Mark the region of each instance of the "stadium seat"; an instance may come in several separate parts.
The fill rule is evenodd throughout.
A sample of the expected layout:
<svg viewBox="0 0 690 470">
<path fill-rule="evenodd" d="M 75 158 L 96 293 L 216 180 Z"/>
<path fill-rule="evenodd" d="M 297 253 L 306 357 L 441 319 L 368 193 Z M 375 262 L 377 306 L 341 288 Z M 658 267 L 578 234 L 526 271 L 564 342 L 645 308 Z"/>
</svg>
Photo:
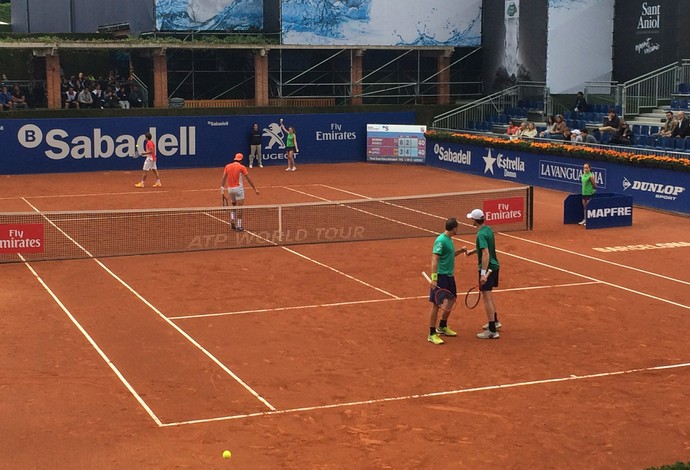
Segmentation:
<svg viewBox="0 0 690 470">
<path fill-rule="evenodd" d="M 640 128 L 640 132 L 638 133 L 645 135 L 649 135 L 650 133 L 650 126 L 648 125 L 641 125 Z"/>
<path fill-rule="evenodd" d="M 650 126 L 650 129 L 649 134 L 651 135 L 658 134 L 660 130 L 660 126 Z"/>
<path fill-rule="evenodd" d="M 680 100 L 680 109 L 683 110 L 687 110 L 688 108 L 688 101 L 687 99 L 684 99 Z"/>
<path fill-rule="evenodd" d="M 675 149 L 677 150 L 684 151 L 686 150 L 686 139 L 684 138 L 674 138 Z"/>
<path fill-rule="evenodd" d="M 687 83 L 680 83 L 677 89 L 678 93 L 683 94 L 690 93 L 690 88 Z"/>
<path fill-rule="evenodd" d="M 633 134 L 637 135 L 641 134 L 641 125 L 637 124 L 635 124 L 632 126 L 632 130 Z"/>
<path fill-rule="evenodd" d="M 676 99 L 672 99 L 674 100 L 671 100 L 670 107 L 671 110 L 679 110 L 680 108 L 680 100 Z"/>
</svg>

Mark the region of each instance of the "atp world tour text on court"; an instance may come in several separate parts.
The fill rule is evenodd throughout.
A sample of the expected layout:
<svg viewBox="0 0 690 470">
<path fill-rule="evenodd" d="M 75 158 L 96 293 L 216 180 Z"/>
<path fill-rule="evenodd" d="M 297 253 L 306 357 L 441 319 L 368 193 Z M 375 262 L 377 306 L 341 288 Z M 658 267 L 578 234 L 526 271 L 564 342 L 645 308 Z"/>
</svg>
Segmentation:
<svg viewBox="0 0 690 470">
<path fill-rule="evenodd" d="M 246 244 L 255 243 L 257 238 L 271 244 L 287 244 L 299 242 L 339 241 L 365 239 L 366 228 L 362 226 L 346 226 L 342 227 L 325 227 L 310 229 L 303 229 L 279 231 L 259 231 L 253 232 L 249 230 L 238 234 L 219 233 L 194 236 L 188 245 L 188 249 L 212 248 L 223 247 L 229 244 Z"/>
</svg>

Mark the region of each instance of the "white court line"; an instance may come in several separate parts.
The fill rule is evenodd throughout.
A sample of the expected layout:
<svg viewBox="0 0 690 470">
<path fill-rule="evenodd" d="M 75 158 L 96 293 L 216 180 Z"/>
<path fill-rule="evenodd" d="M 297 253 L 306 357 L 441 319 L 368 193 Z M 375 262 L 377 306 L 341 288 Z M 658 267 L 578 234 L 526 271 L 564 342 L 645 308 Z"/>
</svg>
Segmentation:
<svg viewBox="0 0 690 470">
<path fill-rule="evenodd" d="M 167 317 L 171 320 L 176 320 L 226 316 L 256 313 L 279 312 L 283 311 L 307 309 L 354 305 L 387 302 L 428 299 L 430 295 L 418 295 L 420 296 L 403 297 L 380 299 L 375 299 L 317 304 L 296 306 L 259 309 L 225 312 L 206 314 L 192 314 Z M 562 284 L 502 289 L 495 289 L 493 293 L 521 291 L 556 288 L 582 286 L 596 284 L 600 282 L 589 281 L 587 282 Z"/>
<path fill-rule="evenodd" d="M 54 194 L 47 195 L 45 194 L 20 197 L 22 196 L 10 196 L 0 197 L 0 200 L 31 199 L 48 199 L 65 198 L 88 197 L 105 197 L 119 195 L 147 194 L 140 190 L 135 191 L 109 192 L 74 194 Z M 211 189 L 205 188 L 203 189 L 180 189 L 170 190 L 158 189 L 154 192 L 158 194 L 165 193 L 172 193 L 177 194 L 184 193 L 207 192 L 214 192 L 217 194 L 218 189 Z M 266 186 L 256 186 L 260 189 L 275 188 L 287 188 L 283 185 L 270 185 Z M 321 186 L 321 184 L 313 183 L 309 183 L 307 184 L 298 184 L 293 186 L 300 187 Z"/>
<path fill-rule="evenodd" d="M 597 282 L 635 294 L 650 298 L 655 300 L 679 307 L 690 310 L 690 306 L 666 299 L 640 291 L 602 280 L 552 265 L 523 257 L 515 254 L 497 250 L 497 252 L 507 256 L 516 258 L 524 261 L 553 269 L 586 279 Z M 507 235 L 501 232 L 497 232 L 501 235 L 504 235 L 522 241 L 533 243 L 550 248 L 557 249 L 554 247 L 512 235 Z M 326 185 L 323 186 L 333 190 L 341 191 L 345 193 L 368 199 L 373 199 L 370 197 Z M 639 271 L 647 274 L 654 275 L 653 273 L 622 265 L 620 267 Z M 457 237 L 453 238 L 472 245 L 475 242 Z M 607 261 L 592 257 L 593 261 L 594 260 L 615 264 Z M 685 283 L 685 281 L 669 278 L 677 282 Z M 585 256 L 576 252 L 571 254 Z"/>
<path fill-rule="evenodd" d="M 653 272 L 603 259 L 577 252 L 535 241 L 514 235 L 503 232 L 496 232 L 500 235 L 545 247 L 555 250 L 578 256 L 623 268 L 658 277 L 663 279 L 688 285 L 690 285 L 690 282 L 675 278 L 670 277 L 659 273 Z M 372 199 L 371 197 L 345 190 L 336 188 L 328 185 L 322 184 L 322 186 L 335 191 L 338 191 L 366 199 Z"/>
<path fill-rule="evenodd" d="M 170 427 L 239 419 L 263 416 L 279 415 L 339 408 L 369 405 L 383 403 L 414 400 L 433 397 L 446 396 L 505 389 L 571 381 L 610 377 L 629 374 L 690 367 L 690 363 L 673 364 L 608 372 L 589 374 L 579 376 L 573 375 L 569 376 L 521 382 L 517 382 L 479 387 L 421 394 L 417 394 L 360 401 L 278 410 L 267 412 L 260 412 L 203 419 L 166 423 L 161 427 Z"/>
<path fill-rule="evenodd" d="M 38 281 L 63 311 L 101 357 L 136 400 L 155 422 L 158 426 L 162 426 L 162 422 L 126 379 L 105 353 L 76 319 L 73 315 L 27 261 L 21 254 L 19 256 L 24 264 L 36 278 Z"/>
<path fill-rule="evenodd" d="M 254 390 L 238 376 L 176 324 L 165 317 L 160 311 L 122 279 L 107 267 L 98 259 L 93 257 L 91 253 L 83 247 L 48 218 L 43 216 L 50 224 L 72 242 L 103 269 L 153 311 L 169 325 L 173 328 L 230 376 L 269 409 L 276 410 L 271 404 Z M 26 204 L 33 208 L 35 211 L 40 213 L 37 208 L 25 200 Z"/>
</svg>

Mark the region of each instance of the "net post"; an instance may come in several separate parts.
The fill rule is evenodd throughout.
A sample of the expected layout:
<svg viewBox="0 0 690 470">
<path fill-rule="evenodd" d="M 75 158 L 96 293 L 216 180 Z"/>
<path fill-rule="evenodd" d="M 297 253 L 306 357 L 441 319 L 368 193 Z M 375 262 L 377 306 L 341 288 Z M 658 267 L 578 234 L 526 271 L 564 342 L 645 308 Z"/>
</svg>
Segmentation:
<svg viewBox="0 0 690 470">
<path fill-rule="evenodd" d="M 533 224 L 534 214 L 533 207 L 534 189 L 533 185 L 528 186 L 527 195 L 528 217 L 528 230 L 533 230 Z"/>
<path fill-rule="evenodd" d="M 282 206 L 278 206 L 278 237 L 279 243 L 282 243 L 283 228 L 282 227 Z"/>
</svg>

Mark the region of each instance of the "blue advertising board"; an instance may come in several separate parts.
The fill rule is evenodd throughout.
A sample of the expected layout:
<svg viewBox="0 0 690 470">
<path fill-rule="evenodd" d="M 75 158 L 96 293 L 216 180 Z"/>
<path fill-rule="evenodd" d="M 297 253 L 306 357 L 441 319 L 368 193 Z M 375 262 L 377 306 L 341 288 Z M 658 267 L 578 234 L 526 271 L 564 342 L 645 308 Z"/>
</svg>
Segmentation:
<svg viewBox="0 0 690 470">
<path fill-rule="evenodd" d="M 584 224 L 587 229 L 593 229 L 626 226 L 632 225 L 633 217 L 633 197 L 614 193 L 602 193 L 596 192 L 589 201 L 585 210 L 583 206 L 583 196 L 580 194 L 572 194 L 567 197 L 564 202 L 564 224 Z"/>
<path fill-rule="evenodd" d="M 386 122 L 396 124 L 414 124 L 415 112 L 381 113 L 301 114 L 283 116 L 263 115 L 227 116 L 95 118 L 55 119 L 14 119 L 0 121 L 0 140 L 3 146 L 0 168 L 0 174 L 13 174 L 125 170 L 140 170 L 144 159 L 136 156 L 136 146 L 143 147 L 144 133 L 152 132 L 161 168 L 183 168 L 224 166 L 236 152 L 249 153 L 249 136 L 252 125 L 258 123 L 263 135 L 262 149 L 264 165 L 282 164 L 286 161 L 285 141 L 286 133 L 280 127 L 280 117 L 285 118 L 285 127 L 295 127 L 300 152 L 296 156 L 301 163 L 328 163 L 366 161 L 366 125 L 371 122 Z"/>
<path fill-rule="evenodd" d="M 581 187 L 582 160 L 567 157 L 535 154 L 526 152 L 475 146 L 448 142 L 440 142 L 428 139 L 426 164 L 435 167 L 519 183 L 569 192 L 578 192 Z M 596 178 L 598 190 L 632 196 L 634 204 L 676 212 L 690 214 L 690 173 L 622 165 L 610 162 L 591 161 L 592 171 Z"/>
</svg>

